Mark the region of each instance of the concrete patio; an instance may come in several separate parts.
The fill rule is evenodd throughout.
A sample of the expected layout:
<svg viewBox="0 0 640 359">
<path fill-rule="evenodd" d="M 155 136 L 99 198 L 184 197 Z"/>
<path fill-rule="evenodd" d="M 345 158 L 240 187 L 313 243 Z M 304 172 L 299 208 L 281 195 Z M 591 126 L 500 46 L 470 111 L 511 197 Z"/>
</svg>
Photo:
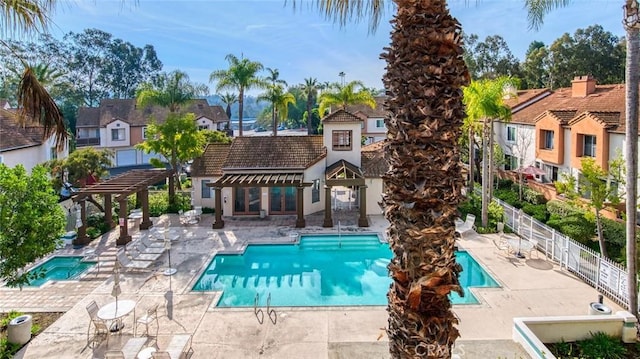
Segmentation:
<svg viewBox="0 0 640 359">
<path fill-rule="evenodd" d="M 151 337 L 147 344 L 165 348 L 173 334 L 186 333 L 193 335 L 194 358 L 389 358 L 386 332 L 386 307 L 276 308 L 277 320 L 275 325 L 266 316 L 263 324 L 258 323 L 252 308 L 242 309 L 216 308 L 217 294 L 189 291 L 203 268 L 218 251 L 241 248 L 248 243 L 291 242 L 290 232 L 309 233 L 328 233 L 338 231 L 321 227 L 322 215 L 307 217 L 307 228 L 298 230 L 292 228 L 296 220 L 290 217 L 244 220 L 225 219 L 227 225 L 221 230 L 212 230 L 211 215 L 203 215 L 202 221 L 197 226 L 179 226 L 177 216 L 164 216 L 153 219 L 156 228 L 170 220 L 173 229 L 181 233 L 180 239 L 171 248 L 171 263 L 179 271 L 170 278 L 161 273 L 168 266 L 166 254 L 154 263 L 149 272 L 127 272 L 121 275 L 122 298 L 137 301 L 136 315 L 140 316 L 145 309 L 156 303 L 160 304 L 158 342 Z M 589 303 L 597 299 L 598 292 L 569 273 L 544 259 L 520 259 L 500 253 L 492 242 L 492 236 L 468 233 L 459 242 L 459 248 L 468 250 L 503 287 L 472 290 L 482 304 L 453 306 L 460 320 L 461 337 L 453 350 L 463 358 L 529 358 L 512 339 L 513 317 L 587 314 Z M 113 283 L 112 269 L 116 251 L 115 242 L 116 230 L 91 243 L 100 255 L 101 266 L 98 273 L 91 272 L 78 281 L 50 283 L 40 288 L 19 290 L 2 287 L 0 291 L 0 311 L 17 310 L 25 312 L 67 311 L 62 317 L 34 339 L 18 354 L 16 358 L 102 358 L 106 349 L 106 342 L 93 348 L 87 346 L 87 330 L 90 320 L 84 307 L 93 299 L 101 306 L 114 300 L 111 294 Z M 360 231 L 384 233 L 387 223 L 382 216 L 370 216 L 371 228 L 359 228 L 354 225 L 358 216 L 334 215 L 335 224 L 340 220 L 343 231 Z M 133 334 L 133 315 L 125 318 L 126 326 L 122 334 L 109 337 L 109 349 L 120 349 Z M 69 248 L 61 251 L 62 254 L 83 253 Z M 622 309 L 605 300 L 614 311 Z"/>
</svg>

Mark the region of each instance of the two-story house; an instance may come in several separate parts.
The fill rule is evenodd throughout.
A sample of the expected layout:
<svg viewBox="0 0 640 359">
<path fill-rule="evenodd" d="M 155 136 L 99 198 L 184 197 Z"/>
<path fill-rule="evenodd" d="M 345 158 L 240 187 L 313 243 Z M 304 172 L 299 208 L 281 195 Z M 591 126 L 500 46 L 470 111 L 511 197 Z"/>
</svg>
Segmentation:
<svg viewBox="0 0 640 359">
<path fill-rule="evenodd" d="M 214 226 L 221 228 L 224 224 L 222 216 L 236 216 L 297 215 L 296 226 L 302 227 L 306 224 L 303 216 L 325 210 L 324 226 L 334 226 L 331 214 L 337 203 L 341 192 L 350 192 L 355 200 L 354 207 L 359 209 L 358 225 L 367 226 L 367 214 L 381 214 L 379 203 L 382 191 L 382 174 L 388 169 L 382 155 L 382 147 L 380 143 L 362 147 L 361 142 L 363 117 L 339 109 L 323 118 L 323 135 L 300 136 L 236 137 L 231 144 L 209 144 L 202 157 L 195 159 L 192 168 L 192 177 L 194 205 L 215 208 L 216 218 Z"/>
<path fill-rule="evenodd" d="M 76 129 L 76 139 L 77 147 L 91 146 L 114 150 L 113 167 L 118 168 L 147 167 L 151 158 L 157 157 L 157 154 L 147 154 L 135 148 L 136 144 L 143 142 L 146 138 L 146 127 L 152 118 L 160 124 L 165 120 L 169 112 L 168 108 L 157 106 L 137 107 L 135 99 L 103 99 L 98 108 L 79 108 Z M 229 123 L 229 119 L 221 106 L 210 106 L 205 99 L 196 99 L 182 107 L 181 111 L 195 114 L 197 124 L 200 129 L 223 130 Z"/>
<path fill-rule="evenodd" d="M 533 165 L 544 170 L 547 174 L 538 180 L 549 182 L 558 180 L 561 173 L 566 172 L 578 178 L 581 168 L 581 160 L 585 157 L 592 157 L 600 167 L 607 170 L 609 162 L 621 151 L 624 157 L 625 127 L 625 89 L 623 84 L 609 85 L 597 85 L 595 79 L 589 76 L 578 76 L 572 82 L 572 87 L 553 90 L 530 90 L 526 93 L 538 91 L 538 95 L 530 97 L 530 100 L 519 98 L 510 101 L 517 102 L 512 108 L 512 122 L 497 124 L 495 133 L 496 139 L 504 149 L 506 155 L 526 159 L 522 162 L 514 161 L 505 169 L 512 169 Z"/>
<path fill-rule="evenodd" d="M 384 121 L 386 114 L 384 107 L 385 96 L 379 96 L 374 98 L 377 106 L 373 109 L 367 105 L 353 105 L 347 106 L 346 110 L 351 113 L 357 116 L 362 117 L 363 121 L 362 126 L 362 131 L 361 135 L 364 140 L 364 144 L 371 144 L 385 139 L 387 130 Z"/>
<path fill-rule="evenodd" d="M 0 163 L 3 163 L 9 167 L 14 167 L 19 164 L 23 165 L 28 172 L 37 165 L 55 159 L 60 159 L 68 157 L 68 145 L 62 151 L 58 151 L 55 136 L 44 139 L 44 129 L 40 124 L 33 122 L 28 122 L 24 124 L 19 123 L 15 109 L 12 109 L 6 101 L 0 99 Z"/>
</svg>

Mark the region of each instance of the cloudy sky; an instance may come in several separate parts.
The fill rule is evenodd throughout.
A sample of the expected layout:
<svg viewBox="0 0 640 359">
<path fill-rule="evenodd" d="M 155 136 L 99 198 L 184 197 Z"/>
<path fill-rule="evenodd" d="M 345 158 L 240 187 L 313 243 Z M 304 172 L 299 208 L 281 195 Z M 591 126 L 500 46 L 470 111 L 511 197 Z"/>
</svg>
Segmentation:
<svg viewBox="0 0 640 359">
<path fill-rule="evenodd" d="M 392 15 L 390 9 L 375 34 L 369 34 L 366 23 L 351 23 L 343 28 L 326 19 L 311 7 L 315 0 L 298 0 L 296 9 L 286 0 L 141 0 L 137 2 L 116 0 L 71 0 L 58 7 L 52 19 L 55 24 L 51 31 L 57 38 L 70 31 L 80 32 L 87 28 L 97 28 L 140 47 L 149 44 L 153 45 L 166 71 L 179 69 L 188 73 L 192 81 L 208 84 L 214 93 L 214 85 L 207 81 L 212 70 L 227 69 L 226 54 L 243 56 L 280 71 L 281 77 L 290 84 L 302 83 L 304 78 L 315 77 L 321 82 L 340 80 L 338 73 L 345 72 L 345 81 L 360 80 L 370 87 L 381 88 L 385 63 L 378 58 L 383 48 L 389 44 L 390 26 L 388 22 Z M 625 35 L 621 24 L 623 0 L 575 0 L 572 5 L 549 14 L 542 29 L 538 31 L 529 30 L 522 0 L 450 0 L 450 11 L 461 23 L 465 32 L 479 35 L 480 39 L 497 34 L 503 37 L 516 57 L 523 59 L 528 45 L 535 40 L 550 44 L 564 33 L 574 34 L 575 30 L 597 24 L 616 35 Z"/>
</svg>

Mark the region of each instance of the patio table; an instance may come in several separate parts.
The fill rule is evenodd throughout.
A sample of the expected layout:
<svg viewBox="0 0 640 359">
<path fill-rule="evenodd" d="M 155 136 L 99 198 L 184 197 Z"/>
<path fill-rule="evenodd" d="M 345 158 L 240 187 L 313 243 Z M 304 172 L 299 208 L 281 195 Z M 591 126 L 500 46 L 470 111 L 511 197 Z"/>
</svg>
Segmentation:
<svg viewBox="0 0 640 359">
<path fill-rule="evenodd" d="M 135 309 L 136 302 L 132 300 L 119 300 L 116 302 L 112 302 L 103 306 L 99 310 L 97 314 L 98 318 L 104 321 L 111 321 L 112 323 L 109 329 L 113 332 L 116 332 L 122 329 L 125 325 L 122 325 L 121 318 L 136 310 Z M 134 314 L 135 317 L 135 311 Z"/>
<path fill-rule="evenodd" d="M 521 252 L 528 252 L 530 253 L 534 246 L 531 242 L 525 239 L 515 238 L 508 238 L 507 241 L 512 250 L 518 258 L 526 258 Z"/>
</svg>

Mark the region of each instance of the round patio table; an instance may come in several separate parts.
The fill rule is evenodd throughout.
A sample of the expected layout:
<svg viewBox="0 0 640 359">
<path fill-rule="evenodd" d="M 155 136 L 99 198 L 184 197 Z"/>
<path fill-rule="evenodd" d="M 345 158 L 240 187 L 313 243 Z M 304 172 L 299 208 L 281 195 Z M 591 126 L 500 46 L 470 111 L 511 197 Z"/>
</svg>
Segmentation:
<svg viewBox="0 0 640 359">
<path fill-rule="evenodd" d="M 529 252 L 533 249 L 533 245 L 530 241 L 517 238 L 509 238 L 511 239 L 507 239 L 507 242 L 511 248 L 515 253 L 516 257 L 521 258 L 525 258 L 525 256 L 521 253 L 524 252 Z"/>
<path fill-rule="evenodd" d="M 153 355 L 153 353 L 157 351 L 158 350 L 154 347 L 149 347 L 142 349 L 137 355 L 137 359 L 151 359 Z"/>
<path fill-rule="evenodd" d="M 132 300 L 119 300 L 116 302 L 112 302 L 100 308 L 97 314 L 98 318 L 105 321 L 111 321 L 112 323 L 110 330 L 116 332 L 120 330 L 124 327 L 123 323 L 121 322 L 121 318 L 125 316 L 134 311 L 136 302 Z"/>
</svg>

